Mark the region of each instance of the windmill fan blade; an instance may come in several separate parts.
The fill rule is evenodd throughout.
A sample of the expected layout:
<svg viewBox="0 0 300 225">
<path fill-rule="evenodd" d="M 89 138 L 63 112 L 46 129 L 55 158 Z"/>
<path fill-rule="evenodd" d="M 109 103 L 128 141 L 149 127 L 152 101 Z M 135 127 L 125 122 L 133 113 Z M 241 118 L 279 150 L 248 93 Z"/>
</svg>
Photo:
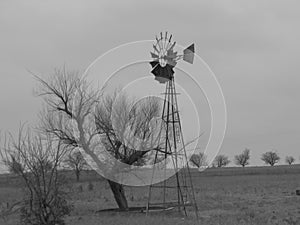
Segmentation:
<svg viewBox="0 0 300 225">
<path fill-rule="evenodd" d="M 163 77 L 168 78 L 168 75 L 166 74 L 164 74 L 163 66 L 162 68 L 159 64 L 155 67 L 154 68 L 151 72 L 157 77 Z"/>
<path fill-rule="evenodd" d="M 160 57 L 156 54 L 152 52 L 150 52 L 152 58 L 158 58 Z"/>
<path fill-rule="evenodd" d="M 170 48 L 169 49 L 169 50 L 173 50 L 174 46 L 175 48 L 176 42 L 174 42 Z"/>
<path fill-rule="evenodd" d="M 159 40 L 157 36 L 156 37 L 156 41 L 159 42 Z"/>
<path fill-rule="evenodd" d="M 163 84 L 164 83 L 168 82 L 170 80 L 162 77 L 155 77 L 155 80 L 159 81 L 158 82 Z"/>
<path fill-rule="evenodd" d="M 167 74 L 169 75 L 170 79 L 172 78 L 174 73 L 175 73 L 173 69 L 174 66 L 169 64 L 168 64 L 163 68 L 165 69 Z"/>
<path fill-rule="evenodd" d="M 171 59 L 168 60 L 168 65 L 172 66 L 170 67 L 175 67 L 177 63 L 175 60 Z"/>
<path fill-rule="evenodd" d="M 166 60 L 167 58 L 167 63 L 173 67 L 175 67 L 177 62 L 176 63 L 177 52 L 173 52 L 173 50 L 168 50 L 167 53 Z"/>
<path fill-rule="evenodd" d="M 194 60 L 194 53 L 195 51 L 194 44 L 191 45 L 185 49 L 184 48 L 183 55 L 183 60 L 187 62 L 192 64 Z"/>
<path fill-rule="evenodd" d="M 153 68 L 159 64 L 159 62 L 157 61 L 151 61 L 150 63 L 152 67 Z"/>
<path fill-rule="evenodd" d="M 169 58 L 173 58 L 173 59 L 177 57 L 177 52 L 175 52 L 172 50 L 168 50 L 167 53 L 167 57 Z"/>
<path fill-rule="evenodd" d="M 159 51 L 155 45 L 153 45 L 154 50 L 158 53 L 159 53 Z"/>
<path fill-rule="evenodd" d="M 157 79 L 159 78 L 163 78 L 169 80 L 171 80 L 173 76 L 174 72 L 172 66 L 167 64 L 165 67 L 163 67 L 158 64 L 151 72 L 154 74 Z"/>
<path fill-rule="evenodd" d="M 169 40 L 169 42 L 171 42 L 172 36 L 172 35 L 171 33 Z"/>
</svg>

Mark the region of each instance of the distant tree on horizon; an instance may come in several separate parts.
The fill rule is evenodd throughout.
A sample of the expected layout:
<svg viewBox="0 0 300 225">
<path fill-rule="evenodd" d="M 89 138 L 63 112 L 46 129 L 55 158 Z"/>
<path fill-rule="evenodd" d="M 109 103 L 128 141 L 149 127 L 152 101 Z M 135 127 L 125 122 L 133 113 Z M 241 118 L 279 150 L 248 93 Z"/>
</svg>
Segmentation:
<svg viewBox="0 0 300 225">
<path fill-rule="evenodd" d="M 10 154 L 8 158 L 10 159 L 5 159 L 2 155 L 3 161 L 3 162 L 6 166 L 9 172 L 10 173 L 15 175 L 19 175 L 17 174 L 21 171 L 24 172 L 24 169 L 22 165 L 19 161 L 18 157 L 16 155 Z"/>
<path fill-rule="evenodd" d="M 219 155 L 215 157 L 214 162 L 213 164 L 220 168 L 221 167 L 223 167 L 229 164 L 230 162 L 230 161 L 227 156 L 223 155 Z"/>
<path fill-rule="evenodd" d="M 273 166 L 277 163 L 279 162 L 280 158 L 277 153 L 273 151 L 271 151 L 264 153 L 262 156 L 261 160 L 262 160 L 266 163 L 264 164 L 268 164 L 272 166 Z"/>
<path fill-rule="evenodd" d="M 193 154 L 190 159 L 191 164 L 197 167 L 198 168 L 200 168 L 202 166 L 207 166 L 207 156 L 202 152 L 201 152 L 197 154 Z"/>
<path fill-rule="evenodd" d="M 292 156 L 287 156 L 285 160 L 287 164 L 291 165 L 295 162 L 295 158 Z"/>
<path fill-rule="evenodd" d="M 80 178 L 81 171 L 89 167 L 86 161 L 80 151 L 76 151 L 71 153 L 67 156 L 67 157 L 64 162 L 68 165 L 67 166 L 73 170 L 76 176 L 76 180 L 77 182 L 81 179 Z"/>
<path fill-rule="evenodd" d="M 249 165 L 250 155 L 250 150 L 246 148 L 241 154 L 237 155 L 234 156 L 234 158 L 236 165 L 241 165 L 242 167 L 246 167 L 244 166 Z"/>
</svg>

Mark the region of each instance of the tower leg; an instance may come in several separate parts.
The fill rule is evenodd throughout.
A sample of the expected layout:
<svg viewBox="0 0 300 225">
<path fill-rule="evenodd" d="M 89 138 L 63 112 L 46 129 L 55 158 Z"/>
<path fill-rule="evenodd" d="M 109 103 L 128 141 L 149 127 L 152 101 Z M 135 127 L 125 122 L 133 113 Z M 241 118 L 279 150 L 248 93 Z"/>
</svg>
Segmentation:
<svg viewBox="0 0 300 225">
<path fill-rule="evenodd" d="M 165 159 L 164 176 L 163 182 L 156 184 L 151 184 L 149 187 L 149 191 L 147 208 L 147 212 L 149 212 L 152 206 L 162 206 L 163 209 L 172 208 L 178 208 L 178 211 L 183 212 L 186 217 L 188 215 L 186 206 L 191 206 L 194 208 L 197 219 L 198 217 L 198 212 L 190 170 L 188 165 L 188 161 L 181 124 L 178 108 L 177 97 L 174 80 L 174 78 L 167 83 L 164 100 L 162 116 L 162 122 L 160 142 L 158 146 L 164 145 L 161 151 L 156 150 L 154 161 L 154 164 L 159 163 L 162 158 Z M 167 170 L 174 169 L 176 175 L 171 178 L 166 179 Z M 164 196 L 156 196 L 153 194 L 155 190 Z M 155 166 L 153 166 L 152 177 L 152 181 L 155 174 Z M 171 163 L 170 163 L 166 160 L 171 160 Z M 170 198 L 174 198 L 171 201 Z"/>
</svg>

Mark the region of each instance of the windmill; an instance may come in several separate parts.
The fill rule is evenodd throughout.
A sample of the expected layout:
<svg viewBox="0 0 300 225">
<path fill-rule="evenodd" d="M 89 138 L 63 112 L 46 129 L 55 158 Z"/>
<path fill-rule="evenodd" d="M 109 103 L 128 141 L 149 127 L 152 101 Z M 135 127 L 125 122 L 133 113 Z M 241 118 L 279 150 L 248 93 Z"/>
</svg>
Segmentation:
<svg viewBox="0 0 300 225">
<path fill-rule="evenodd" d="M 176 208 L 185 215 L 187 216 L 190 211 L 186 208 L 192 207 L 198 219 L 198 212 L 191 175 L 190 169 L 188 165 L 188 160 L 183 135 L 177 100 L 177 94 L 175 84 L 174 69 L 178 61 L 182 60 L 191 64 L 193 63 L 195 49 L 193 44 L 183 50 L 183 54 L 178 54 L 175 50 L 176 42 L 172 42 L 172 35 L 168 36 L 167 31 L 164 36 L 161 31 L 160 37 L 156 37 L 156 41 L 153 45 L 153 52 L 150 52 L 152 59 L 150 63 L 152 70 L 151 72 L 159 83 L 166 85 L 164 96 L 164 100 L 161 119 L 162 121 L 159 137 L 158 146 L 155 151 L 152 172 L 152 182 L 156 176 L 164 176 L 161 182 L 150 185 L 148 199 L 146 209 L 147 213 L 154 209 L 158 209 L 167 210 Z M 174 176 L 167 178 L 167 174 L 171 169 L 175 172 Z M 157 166 L 163 164 L 163 170 Z"/>
</svg>

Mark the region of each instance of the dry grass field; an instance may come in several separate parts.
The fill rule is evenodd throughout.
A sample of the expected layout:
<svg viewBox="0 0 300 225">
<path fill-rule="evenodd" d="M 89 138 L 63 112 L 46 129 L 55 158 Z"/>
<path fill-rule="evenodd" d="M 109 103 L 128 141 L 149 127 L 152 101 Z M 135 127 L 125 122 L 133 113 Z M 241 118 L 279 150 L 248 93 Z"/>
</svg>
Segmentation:
<svg viewBox="0 0 300 225">
<path fill-rule="evenodd" d="M 300 187 L 300 165 L 289 166 L 261 167 L 236 168 L 209 169 L 201 173 L 196 170 L 192 171 L 197 201 L 200 213 L 200 220 L 199 224 L 204 225 L 300 225 L 300 196 L 296 196 L 295 190 Z M 123 213 L 119 212 L 99 212 L 99 210 L 116 207 L 110 190 L 106 182 L 93 171 L 83 173 L 82 178 L 80 182 L 75 182 L 75 178 L 72 173 L 66 172 L 67 179 L 66 186 L 70 193 L 69 197 L 74 206 L 74 208 L 70 216 L 66 218 L 67 224 L 74 225 L 97 225 L 101 224 L 114 225 L 139 225 L 162 224 L 166 225 L 187 224 L 196 224 L 194 217 L 185 218 L 174 211 L 166 213 L 152 213 L 146 217 L 144 213 L 138 212 Z M 22 198 L 21 188 L 21 184 L 18 178 L 5 175 L 1 175 L 0 180 L 0 194 L 1 208 L 4 209 L 10 204 L 17 201 Z M 130 206 L 144 206 L 147 199 L 147 188 L 143 187 L 127 187 L 126 189 Z M 7 225 L 18 224 L 18 215 L 14 214 L 0 219 L 0 224 Z"/>
</svg>

